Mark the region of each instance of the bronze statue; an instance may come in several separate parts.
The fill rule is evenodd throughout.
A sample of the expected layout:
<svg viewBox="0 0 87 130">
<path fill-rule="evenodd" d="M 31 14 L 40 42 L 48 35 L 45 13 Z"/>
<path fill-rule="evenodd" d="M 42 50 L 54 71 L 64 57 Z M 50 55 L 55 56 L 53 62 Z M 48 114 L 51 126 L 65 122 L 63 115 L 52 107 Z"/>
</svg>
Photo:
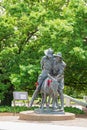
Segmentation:
<svg viewBox="0 0 87 130">
<path fill-rule="evenodd" d="M 38 78 L 38 87 L 37 85 L 36 89 L 33 94 L 32 98 L 30 102 L 29 107 L 31 107 L 35 99 L 39 92 L 41 92 L 42 96 L 41 108 L 44 108 L 44 104 L 46 101 L 46 96 L 50 95 L 48 96 L 51 97 L 52 99 L 52 105 L 53 109 L 56 107 L 58 109 L 64 110 L 64 98 L 63 94 L 64 84 L 64 72 L 66 65 L 67 64 L 63 61 L 62 54 L 60 52 L 56 54 L 53 54 L 53 50 L 50 48 L 44 51 L 45 55 L 46 56 L 42 57 L 41 61 L 41 65 L 42 71 Z M 58 98 L 58 93 L 59 94 L 61 105 L 59 109 Z M 47 87 L 51 86 L 50 87 L 50 88 Z M 49 97 L 49 102 L 50 100 L 50 99 Z M 50 81 L 49 79 L 50 77 Z M 48 84 L 49 83 L 51 84 Z"/>
</svg>

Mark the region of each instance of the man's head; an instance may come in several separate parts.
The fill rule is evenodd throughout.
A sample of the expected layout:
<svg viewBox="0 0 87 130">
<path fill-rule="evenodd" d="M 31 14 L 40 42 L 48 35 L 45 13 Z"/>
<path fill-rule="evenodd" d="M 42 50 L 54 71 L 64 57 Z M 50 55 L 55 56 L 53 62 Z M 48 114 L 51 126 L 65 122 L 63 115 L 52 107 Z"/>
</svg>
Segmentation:
<svg viewBox="0 0 87 130">
<path fill-rule="evenodd" d="M 59 61 L 63 60 L 62 59 L 62 53 L 60 52 L 56 53 L 58 54 L 54 54 L 54 57 Z"/>
<path fill-rule="evenodd" d="M 50 58 L 51 57 L 53 57 L 53 50 L 50 48 L 44 51 L 44 52 L 46 56 Z"/>
</svg>

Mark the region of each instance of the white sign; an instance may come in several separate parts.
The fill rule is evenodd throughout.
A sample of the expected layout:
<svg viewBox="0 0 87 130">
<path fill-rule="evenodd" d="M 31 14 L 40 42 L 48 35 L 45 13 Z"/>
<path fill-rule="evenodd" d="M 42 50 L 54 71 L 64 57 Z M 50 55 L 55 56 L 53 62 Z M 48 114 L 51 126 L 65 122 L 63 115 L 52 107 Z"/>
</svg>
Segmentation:
<svg viewBox="0 0 87 130">
<path fill-rule="evenodd" d="M 28 98 L 28 92 L 13 92 L 13 98 L 16 100 L 27 100 Z"/>
</svg>

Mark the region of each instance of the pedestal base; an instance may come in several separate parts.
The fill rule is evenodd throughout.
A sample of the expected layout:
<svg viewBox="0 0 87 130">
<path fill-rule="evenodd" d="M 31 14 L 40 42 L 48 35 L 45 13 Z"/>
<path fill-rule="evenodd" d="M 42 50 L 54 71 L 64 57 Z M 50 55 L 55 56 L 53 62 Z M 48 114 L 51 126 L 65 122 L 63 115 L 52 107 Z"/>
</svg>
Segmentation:
<svg viewBox="0 0 87 130">
<path fill-rule="evenodd" d="M 53 121 L 66 120 L 71 120 L 75 119 L 75 114 L 71 113 L 66 113 L 68 112 L 62 113 L 62 114 L 57 112 L 56 114 L 54 113 L 50 113 L 46 114 L 48 113 L 45 114 L 41 113 L 37 113 L 33 111 L 22 111 L 24 112 L 20 112 L 20 114 L 19 119 L 22 120 L 35 121 Z"/>
<path fill-rule="evenodd" d="M 38 114 L 65 114 L 64 110 L 58 109 L 54 109 L 54 110 L 50 108 L 48 109 L 43 109 L 37 108 L 39 109 L 35 109 L 34 112 Z"/>
</svg>

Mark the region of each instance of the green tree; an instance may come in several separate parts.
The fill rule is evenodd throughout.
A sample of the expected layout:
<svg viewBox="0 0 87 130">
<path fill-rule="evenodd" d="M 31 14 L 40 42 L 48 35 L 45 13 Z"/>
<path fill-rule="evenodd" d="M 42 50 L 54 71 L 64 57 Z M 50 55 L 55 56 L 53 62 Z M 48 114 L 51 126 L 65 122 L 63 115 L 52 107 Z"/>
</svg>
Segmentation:
<svg viewBox="0 0 87 130">
<path fill-rule="evenodd" d="M 68 94 L 72 94 L 75 90 L 79 92 L 85 90 L 86 93 L 86 89 L 87 77 L 86 79 L 87 71 L 87 44 L 86 46 L 87 40 L 87 2 L 84 0 L 48 0 L 18 0 L 5 0 L 1 2 L 0 3 L 0 8 L 1 12 L 0 17 L 0 93 L 1 105 L 11 105 L 12 97 L 12 92 L 15 90 L 23 90 L 28 91 L 31 89 L 35 89 L 35 83 L 37 80 L 38 75 L 39 75 L 41 70 L 40 65 L 40 60 L 43 55 L 44 55 L 43 51 L 51 46 L 56 54 L 59 51 L 61 51 L 63 55 L 65 61 L 67 65 L 65 72 L 65 85 L 67 85 L 66 91 Z"/>
</svg>

